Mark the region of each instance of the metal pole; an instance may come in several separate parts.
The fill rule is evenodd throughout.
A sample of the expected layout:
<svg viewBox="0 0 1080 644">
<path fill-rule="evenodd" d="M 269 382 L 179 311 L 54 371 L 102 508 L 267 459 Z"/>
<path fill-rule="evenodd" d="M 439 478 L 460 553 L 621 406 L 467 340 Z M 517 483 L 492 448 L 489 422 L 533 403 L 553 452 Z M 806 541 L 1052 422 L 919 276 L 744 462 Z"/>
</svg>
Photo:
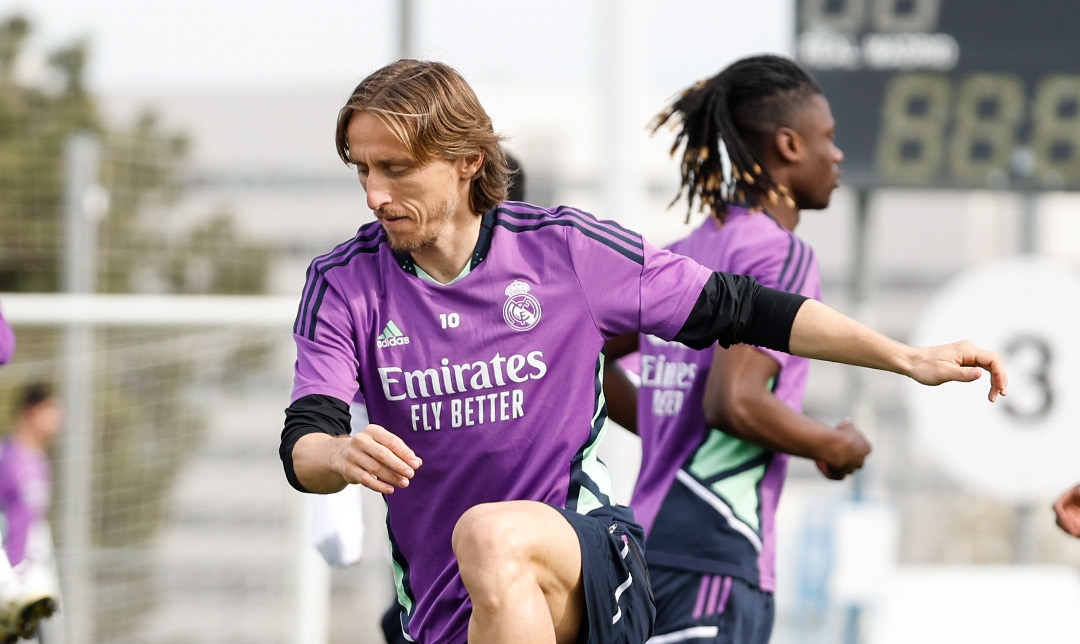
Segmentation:
<svg viewBox="0 0 1080 644">
<path fill-rule="evenodd" d="M 66 637 L 69 644 L 89 644 L 94 641 L 93 576 L 93 546 L 91 538 L 91 515 L 93 484 L 93 430 L 92 373 L 93 327 L 85 323 L 70 322 L 65 327 L 62 382 L 61 388 L 65 413 L 65 424 L 60 443 L 60 470 L 63 474 L 60 501 L 61 535 L 59 564 L 63 584 L 61 609 L 65 617 Z M 77 134 L 69 138 L 65 146 L 63 210 L 64 214 L 62 272 L 62 289 L 68 293 L 93 293 L 96 288 L 96 270 L 97 220 L 102 214 L 102 190 L 99 184 L 100 143 L 89 134 Z"/>
<path fill-rule="evenodd" d="M 856 208 L 852 239 L 853 258 L 852 263 L 853 276 L 850 290 L 851 306 L 856 318 L 868 324 L 873 325 L 870 297 L 872 281 L 869 248 L 869 207 L 870 191 L 866 188 L 859 188 L 856 197 Z M 865 431 L 875 424 L 875 411 L 872 397 L 867 386 L 867 372 L 862 369 L 852 369 L 849 376 L 846 406 L 857 425 Z M 847 608 L 845 616 L 843 639 L 844 644 L 857 644 L 860 640 L 863 608 L 856 603 Z M 861 468 L 852 475 L 851 499 L 858 503 L 864 499 L 866 473 Z"/>
<path fill-rule="evenodd" d="M 415 43 L 414 4 L 413 0 L 399 0 L 399 57 L 404 58 L 415 56 Z"/>
<path fill-rule="evenodd" d="M 1020 564 L 1030 564 L 1036 560 L 1036 540 L 1036 519 L 1039 515 L 1031 501 L 1021 501 L 1014 507 L 1014 561 Z M 1021 200 L 1018 241 L 1018 253 L 1025 256 L 1032 256 L 1037 253 L 1038 219 L 1036 191 L 1026 186 L 1020 193 Z M 1030 178 L 1025 182 L 1030 186 Z"/>
<path fill-rule="evenodd" d="M 293 532 L 296 540 L 297 564 L 297 619 L 294 625 L 294 634 L 293 641 L 297 644 L 324 644 L 329 642 L 329 627 L 331 588 L 331 573 L 330 568 L 317 551 L 313 543 L 312 534 L 313 496 L 306 494 L 297 495 L 294 508 L 297 529 Z"/>
<path fill-rule="evenodd" d="M 648 67 L 647 37 L 648 5 L 642 0 L 607 0 L 601 6 L 598 34 L 599 52 L 600 121 L 602 134 L 599 161 L 600 188 L 603 218 L 615 219 L 635 230 L 642 229 L 643 206 L 647 201 L 647 188 L 641 161 L 648 116 L 636 117 L 634 109 L 641 105 L 640 70 Z"/>
</svg>

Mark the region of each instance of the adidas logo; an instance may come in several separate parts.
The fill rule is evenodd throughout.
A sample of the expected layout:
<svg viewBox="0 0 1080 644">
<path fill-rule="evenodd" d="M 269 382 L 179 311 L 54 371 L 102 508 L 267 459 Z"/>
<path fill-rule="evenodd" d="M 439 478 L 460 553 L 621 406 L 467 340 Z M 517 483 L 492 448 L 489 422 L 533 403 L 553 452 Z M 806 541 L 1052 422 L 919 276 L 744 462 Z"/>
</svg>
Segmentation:
<svg viewBox="0 0 1080 644">
<path fill-rule="evenodd" d="M 383 331 L 379 336 L 377 340 L 377 348 L 385 348 L 393 346 L 401 346 L 409 344 L 410 340 L 409 336 L 405 335 L 395 323 L 394 321 L 389 320 Z"/>
</svg>

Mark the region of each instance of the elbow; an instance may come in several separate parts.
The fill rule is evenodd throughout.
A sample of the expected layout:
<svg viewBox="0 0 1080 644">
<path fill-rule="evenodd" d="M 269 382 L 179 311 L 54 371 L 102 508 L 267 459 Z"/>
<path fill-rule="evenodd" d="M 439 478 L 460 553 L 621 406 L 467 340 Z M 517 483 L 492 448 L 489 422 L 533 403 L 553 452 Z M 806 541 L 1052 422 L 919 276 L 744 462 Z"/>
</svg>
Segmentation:
<svg viewBox="0 0 1080 644">
<path fill-rule="evenodd" d="M 737 438 L 747 440 L 752 434 L 754 411 L 757 407 L 752 400 L 745 396 L 733 395 L 707 397 L 703 404 L 706 421 L 710 427 L 719 429 Z"/>
</svg>

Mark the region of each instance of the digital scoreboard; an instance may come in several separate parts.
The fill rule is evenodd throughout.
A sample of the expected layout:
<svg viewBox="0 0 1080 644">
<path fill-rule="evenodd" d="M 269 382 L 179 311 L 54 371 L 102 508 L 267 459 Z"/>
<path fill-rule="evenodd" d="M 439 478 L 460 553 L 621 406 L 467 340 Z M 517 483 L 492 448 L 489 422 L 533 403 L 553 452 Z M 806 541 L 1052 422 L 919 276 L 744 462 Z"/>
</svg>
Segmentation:
<svg viewBox="0 0 1080 644">
<path fill-rule="evenodd" d="M 1065 190 L 1080 190 L 1080 0 L 797 0 L 796 56 L 820 81 L 837 122 L 837 142 L 844 152 L 844 183 L 860 187 L 912 187 Z"/>
</svg>

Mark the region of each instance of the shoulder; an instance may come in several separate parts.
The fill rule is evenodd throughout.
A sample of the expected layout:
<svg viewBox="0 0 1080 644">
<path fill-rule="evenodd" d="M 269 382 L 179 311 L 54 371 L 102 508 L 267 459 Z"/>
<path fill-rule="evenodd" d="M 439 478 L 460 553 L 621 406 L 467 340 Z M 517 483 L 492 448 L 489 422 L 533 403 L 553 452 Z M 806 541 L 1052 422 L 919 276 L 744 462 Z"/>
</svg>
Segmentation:
<svg viewBox="0 0 1080 644">
<path fill-rule="evenodd" d="M 331 251 L 315 258 L 310 264 L 308 273 L 309 279 L 318 276 L 324 276 L 329 272 L 345 266 L 359 266 L 364 259 L 376 256 L 381 251 L 389 248 L 387 240 L 380 223 L 376 221 L 361 226 L 354 237 L 338 245 Z"/>
<path fill-rule="evenodd" d="M 557 235 L 565 240 L 571 248 L 608 248 L 641 263 L 644 253 L 644 242 L 641 235 L 612 220 L 602 220 L 585 211 L 567 206 L 559 206 L 549 209 L 521 202 L 504 202 L 496 208 L 495 226 L 517 234 Z"/>
<path fill-rule="evenodd" d="M 787 229 L 765 212 L 759 211 L 747 211 L 743 210 L 728 219 L 721 229 L 732 238 L 734 244 L 740 247 L 756 250 L 765 253 L 786 253 L 790 248 L 802 246 L 808 248 L 810 247 L 794 233 Z"/>
<path fill-rule="evenodd" d="M 581 231 L 596 230 L 633 237 L 640 237 L 637 233 L 629 230 L 614 221 L 600 219 L 585 211 L 567 206 L 559 206 L 552 208 L 545 208 L 522 202 L 508 202 L 501 203 L 496 209 L 496 225 L 517 231 L 534 230 L 557 226 L 565 227 Z"/>
<path fill-rule="evenodd" d="M 809 244 L 771 218 L 766 212 L 742 212 L 731 218 L 720 229 L 727 238 L 726 253 L 728 265 L 725 270 L 751 275 L 767 286 L 789 290 L 797 290 L 816 260 Z"/>
</svg>

